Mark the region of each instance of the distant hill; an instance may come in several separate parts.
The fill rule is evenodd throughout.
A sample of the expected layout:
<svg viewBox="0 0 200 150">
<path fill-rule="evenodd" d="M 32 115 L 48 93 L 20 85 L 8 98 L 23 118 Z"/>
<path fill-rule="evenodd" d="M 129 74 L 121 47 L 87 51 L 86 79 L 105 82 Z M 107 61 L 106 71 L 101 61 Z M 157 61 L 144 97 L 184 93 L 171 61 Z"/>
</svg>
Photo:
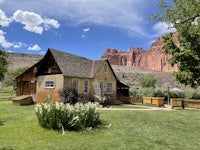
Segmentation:
<svg viewBox="0 0 200 150">
<path fill-rule="evenodd" d="M 132 82 L 132 86 L 137 87 L 139 87 L 138 79 L 144 74 L 151 74 L 155 76 L 157 80 L 156 86 L 159 87 L 166 87 L 168 86 L 175 87 L 171 73 L 167 72 L 145 69 L 138 67 L 130 66 L 126 66 L 112 65 L 112 67 L 118 78 L 121 81 L 125 83 L 130 81 Z M 44 57 L 41 55 L 26 54 L 18 53 L 8 53 L 9 55 L 8 59 L 9 63 L 9 70 L 15 70 L 19 68 L 30 67 L 34 65 L 36 63 Z"/>
<path fill-rule="evenodd" d="M 140 88 L 139 82 L 139 78 L 145 74 L 152 74 L 157 80 L 156 87 L 160 87 L 167 88 L 168 86 L 172 88 L 177 87 L 177 83 L 175 82 L 171 73 L 169 72 L 158 71 L 146 69 L 140 68 L 141 67 L 126 66 L 112 65 L 112 67 L 116 75 L 120 81 L 126 84 L 126 83 L 131 82 L 133 87 Z"/>
<path fill-rule="evenodd" d="M 41 55 L 26 54 L 20 53 L 8 53 L 8 59 L 9 65 L 8 70 L 17 70 L 19 68 L 30 67 L 34 65 L 36 63 L 44 57 Z"/>
</svg>

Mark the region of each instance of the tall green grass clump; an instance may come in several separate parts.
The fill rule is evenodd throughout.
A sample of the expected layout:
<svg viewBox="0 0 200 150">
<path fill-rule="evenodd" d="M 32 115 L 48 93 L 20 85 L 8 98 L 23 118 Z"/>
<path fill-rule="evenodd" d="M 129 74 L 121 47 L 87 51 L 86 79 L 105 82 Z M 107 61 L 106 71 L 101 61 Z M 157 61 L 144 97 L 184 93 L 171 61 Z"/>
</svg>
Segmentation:
<svg viewBox="0 0 200 150">
<path fill-rule="evenodd" d="M 53 102 L 51 103 L 47 103 L 37 104 L 35 107 L 36 114 L 40 125 L 45 128 L 50 129 L 59 130 L 63 131 L 64 130 L 84 130 L 84 129 L 92 127 L 92 128 L 96 127 L 101 123 L 100 118 L 100 113 L 98 109 L 98 107 L 100 107 L 98 103 L 86 103 L 88 104 L 76 103 L 75 105 L 65 104 L 57 102 Z"/>
</svg>

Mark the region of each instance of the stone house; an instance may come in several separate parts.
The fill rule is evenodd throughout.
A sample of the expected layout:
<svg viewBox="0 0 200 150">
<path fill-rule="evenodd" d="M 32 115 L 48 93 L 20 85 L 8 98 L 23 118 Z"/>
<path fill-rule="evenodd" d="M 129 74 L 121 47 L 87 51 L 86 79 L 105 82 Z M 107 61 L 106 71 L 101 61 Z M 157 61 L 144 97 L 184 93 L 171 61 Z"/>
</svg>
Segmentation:
<svg viewBox="0 0 200 150">
<path fill-rule="evenodd" d="M 60 90 L 67 86 L 73 86 L 77 89 L 78 93 L 91 97 L 95 95 L 104 96 L 117 97 L 118 94 L 123 95 L 124 90 L 127 89 L 126 94 L 128 89 L 124 84 L 120 84 L 108 60 L 92 60 L 60 51 L 53 49 L 49 48 L 43 59 L 30 68 L 25 72 L 20 75 L 16 78 L 17 82 L 17 90 L 16 92 L 18 96 L 20 95 L 29 94 L 33 95 L 34 100 L 39 103 L 43 101 L 48 95 L 53 99 L 58 101 L 60 100 L 59 91 Z M 118 87 L 118 85 L 124 85 L 124 88 Z"/>
</svg>

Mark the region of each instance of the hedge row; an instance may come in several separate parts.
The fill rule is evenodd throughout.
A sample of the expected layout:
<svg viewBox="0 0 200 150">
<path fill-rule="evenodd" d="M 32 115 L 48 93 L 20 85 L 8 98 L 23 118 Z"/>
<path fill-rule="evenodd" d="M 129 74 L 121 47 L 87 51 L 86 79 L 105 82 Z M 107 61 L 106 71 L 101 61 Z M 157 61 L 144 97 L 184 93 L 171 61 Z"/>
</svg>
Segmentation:
<svg viewBox="0 0 200 150">
<path fill-rule="evenodd" d="M 169 92 L 169 97 L 172 98 L 178 98 L 195 99 L 200 99 L 200 91 L 196 90 L 188 89 L 190 90 L 183 90 L 179 91 L 175 90 L 169 90 L 169 91 L 168 93 L 168 89 L 149 88 L 136 89 L 132 88 L 130 90 L 130 95 L 133 96 L 142 96 L 159 97 L 167 97 Z"/>
</svg>

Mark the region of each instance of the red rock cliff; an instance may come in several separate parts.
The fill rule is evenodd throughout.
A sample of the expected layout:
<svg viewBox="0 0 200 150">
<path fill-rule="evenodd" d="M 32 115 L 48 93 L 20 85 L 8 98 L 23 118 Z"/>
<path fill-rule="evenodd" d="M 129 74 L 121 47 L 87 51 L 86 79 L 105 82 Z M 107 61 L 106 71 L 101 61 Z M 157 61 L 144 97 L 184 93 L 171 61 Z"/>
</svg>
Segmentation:
<svg viewBox="0 0 200 150">
<path fill-rule="evenodd" d="M 162 38 L 160 37 L 153 43 L 151 47 L 147 50 L 146 51 L 140 48 L 137 48 L 131 47 L 129 51 L 128 52 L 121 50 L 112 49 L 110 48 L 106 49 L 104 55 L 101 57 L 104 59 L 108 59 L 109 63 L 114 65 L 133 66 L 141 67 L 142 68 L 160 71 L 171 72 L 177 70 L 177 66 L 173 67 L 168 63 L 168 59 L 170 58 L 170 55 L 165 54 L 163 51 L 164 42 Z M 170 35 L 174 37 L 175 35 L 175 33 L 174 33 Z M 178 44 L 177 40 L 175 40 L 175 43 Z"/>
</svg>

